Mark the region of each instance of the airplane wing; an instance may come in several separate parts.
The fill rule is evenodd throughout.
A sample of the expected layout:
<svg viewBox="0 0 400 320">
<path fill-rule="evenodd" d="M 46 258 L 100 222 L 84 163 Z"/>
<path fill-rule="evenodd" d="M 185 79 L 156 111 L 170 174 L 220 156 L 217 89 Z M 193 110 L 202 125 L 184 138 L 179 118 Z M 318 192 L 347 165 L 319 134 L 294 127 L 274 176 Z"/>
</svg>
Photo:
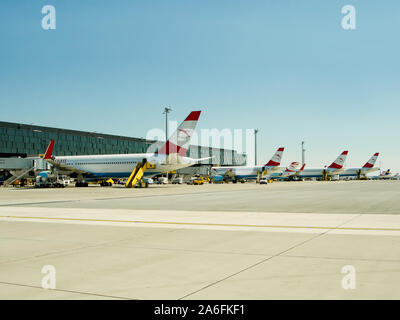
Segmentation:
<svg viewBox="0 0 400 320">
<path fill-rule="evenodd" d="M 287 168 L 283 167 L 278 167 L 280 166 L 272 167 L 264 167 L 266 166 L 262 167 L 262 173 L 263 171 L 264 175 L 268 175 L 272 173 L 278 172 L 282 172 Z"/>
<path fill-rule="evenodd" d="M 215 156 L 213 156 L 211 157 L 202 158 L 196 159 L 191 159 L 198 163 L 199 162 L 215 158 Z"/>
</svg>

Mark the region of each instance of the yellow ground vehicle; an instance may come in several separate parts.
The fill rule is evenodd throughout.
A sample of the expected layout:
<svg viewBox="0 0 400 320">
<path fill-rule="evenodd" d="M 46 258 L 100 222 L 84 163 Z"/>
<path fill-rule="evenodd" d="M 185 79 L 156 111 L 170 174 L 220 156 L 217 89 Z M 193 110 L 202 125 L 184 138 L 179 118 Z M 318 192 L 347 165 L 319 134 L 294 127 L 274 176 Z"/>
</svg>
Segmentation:
<svg viewBox="0 0 400 320">
<path fill-rule="evenodd" d="M 205 182 L 204 178 L 200 176 L 195 176 L 191 178 L 187 183 L 187 184 L 198 185 L 203 185 Z"/>
<path fill-rule="evenodd" d="M 137 165 L 132 172 L 125 185 L 128 189 L 133 187 L 138 188 L 148 187 L 148 182 L 143 180 L 144 173 L 146 169 L 151 168 L 155 168 L 155 165 L 151 163 L 147 162 L 147 159 L 143 159 L 142 162 L 138 162 Z"/>
<path fill-rule="evenodd" d="M 196 178 L 198 179 L 193 180 L 193 184 L 196 185 L 203 185 L 205 182 L 203 178 L 201 176 L 200 178 Z"/>
</svg>

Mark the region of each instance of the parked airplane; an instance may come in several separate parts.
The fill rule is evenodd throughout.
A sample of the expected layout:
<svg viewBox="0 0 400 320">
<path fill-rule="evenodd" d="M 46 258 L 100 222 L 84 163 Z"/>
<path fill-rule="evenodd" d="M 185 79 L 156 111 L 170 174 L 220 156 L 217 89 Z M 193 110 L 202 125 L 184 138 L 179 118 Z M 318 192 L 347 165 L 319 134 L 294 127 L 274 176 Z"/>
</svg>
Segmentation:
<svg viewBox="0 0 400 320">
<path fill-rule="evenodd" d="M 304 169 L 299 175 L 300 178 L 326 178 L 338 175 L 342 172 L 343 172 L 343 168 L 346 158 L 348 154 L 348 151 L 343 151 L 337 158 L 329 167 L 325 168 L 316 168 Z"/>
<path fill-rule="evenodd" d="M 280 147 L 275 153 L 268 163 L 263 166 L 248 166 L 216 167 L 212 167 L 212 174 L 215 176 L 222 176 L 226 179 L 231 179 L 235 183 L 239 180 L 243 181 L 246 180 L 256 180 L 260 174 L 264 171 L 264 175 L 268 175 L 274 172 L 279 172 L 283 170 L 280 166 L 281 161 L 284 149 L 283 147 Z"/>
<path fill-rule="evenodd" d="M 375 167 L 374 166 L 379 155 L 379 153 L 375 153 L 364 165 L 363 167 L 359 168 L 349 168 L 345 169 L 341 174 L 340 172 L 340 177 L 355 177 L 360 178 L 361 176 L 365 177 L 367 173 L 371 173 L 380 169 Z"/>
<path fill-rule="evenodd" d="M 292 162 L 285 170 L 281 172 L 277 172 L 273 173 L 266 178 L 271 179 L 281 179 L 279 180 L 293 179 L 299 176 L 304 169 L 306 164 L 303 164 L 301 168 L 299 169 L 297 168 L 301 165 L 300 164 L 299 162 Z"/>
<path fill-rule="evenodd" d="M 129 177 L 138 162 L 142 162 L 144 158 L 150 163 L 155 165 L 155 168 L 150 168 L 145 171 L 145 176 L 149 177 L 190 166 L 210 158 L 196 159 L 190 158 L 185 156 L 188 149 L 191 137 L 194 131 L 200 115 L 201 111 L 192 111 L 171 136 L 157 152 L 151 153 L 123 154 L 91 155 L 65 156 L 52 156 L 52 152 L 54 145 L 54 140 L 51 141 L 43 158 L 54 166 L 59 174 L 66 174 L 72 177 L 77 177 L 77 182 L 76 186 L 88 186 L 84 180 L 96 179 L 98 180 L 112 178 L 124 178 Z"/>
<path fill-rule="evenodd" d="M 370 177 L 373 179 L 384 180 L 395 180 L 399 179 L 399 173 L 394 174 L 392 173 L 391 172 L 389 168 L 388 170 L 384 171 L 383 171 L 377 176 Z"/>
</svg>

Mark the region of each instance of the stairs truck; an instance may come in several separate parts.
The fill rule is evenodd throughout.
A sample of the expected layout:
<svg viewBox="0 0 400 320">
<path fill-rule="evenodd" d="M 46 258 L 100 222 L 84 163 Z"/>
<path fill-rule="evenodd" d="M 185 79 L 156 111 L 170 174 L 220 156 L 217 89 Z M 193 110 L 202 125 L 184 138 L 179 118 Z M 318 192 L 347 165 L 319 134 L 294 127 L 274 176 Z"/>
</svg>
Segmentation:
<svg viewBox="0 0 400 320">
<path fill-rule="evenodd" d="M 143 188 L 143 187 L 147 188 L 149 183 L 148 180 L 143 179 L 144 174 L 147 169 L 151 168 L 151 169 L 155 168 L 155 165 L 146 161 L 148 160 L 144 158 L 141 162 L 138 162 L 136 167 L 133 170 L 130 176 L 124 185 L 128 188 L 133 188 L 131 187 L 139 188 Z"/>
</svg>

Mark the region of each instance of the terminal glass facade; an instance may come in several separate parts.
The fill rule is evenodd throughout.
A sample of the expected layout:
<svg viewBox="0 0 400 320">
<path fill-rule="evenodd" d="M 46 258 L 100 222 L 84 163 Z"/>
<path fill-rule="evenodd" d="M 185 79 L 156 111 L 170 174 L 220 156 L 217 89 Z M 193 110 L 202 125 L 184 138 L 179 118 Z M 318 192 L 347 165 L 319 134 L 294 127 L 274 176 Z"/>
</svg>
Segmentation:
<svg viewBox="0 0 400 320">
<path fill-rule="evenodd" d="M 130 137 L 103 134 L 97 133 L 63 129 L 30 125 L 6 122 L 0 122 L 0 157 L 9 156 L 37 156 L 44 153 L 51 139 L 56 141 L 53 152 L 53 154 L 61 156 L 66 155 L 112 154 L 145 153 L 150 145 L 156 142 L 143 139 Z M 244 165 L 247 157 L 232 150 L 218 149 L 200 146 L 190 146 L 188 156 L 199 158 L 214 156 L 210 161 L 204 161 L 203 164 L 224 165 Z"/>
</svg>

